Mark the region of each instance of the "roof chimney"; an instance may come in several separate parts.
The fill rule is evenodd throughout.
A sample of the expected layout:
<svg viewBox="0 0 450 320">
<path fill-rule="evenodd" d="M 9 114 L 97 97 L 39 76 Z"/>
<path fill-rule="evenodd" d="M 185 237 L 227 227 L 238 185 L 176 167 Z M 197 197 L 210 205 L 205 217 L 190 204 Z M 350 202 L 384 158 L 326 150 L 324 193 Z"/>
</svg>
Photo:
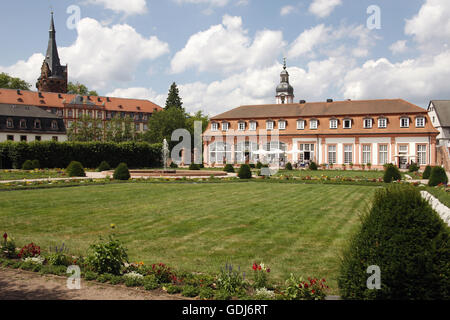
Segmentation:
<svg viewBox="0 0 450 320">
<path fill-rule="evenodd" d="M 39 91 L 39 96 L 40 98 L 44 98 L 41 91 L 40 93 Z"/>
<path fill-rule="evenodd" d="M 21 90 L 19 88 L 17 91 L 18 96 L 19 95 L 21 95 Z"/>
<path fill-rule="evenodd" d="M 332 103 L 333 101 L 333 99 L 327 99 L 327 103 Z"/>
<path fill-rule="evenodd" d="M 306 100 L 300 100 L 300 104 L 306 104 Z"/>
</svg>

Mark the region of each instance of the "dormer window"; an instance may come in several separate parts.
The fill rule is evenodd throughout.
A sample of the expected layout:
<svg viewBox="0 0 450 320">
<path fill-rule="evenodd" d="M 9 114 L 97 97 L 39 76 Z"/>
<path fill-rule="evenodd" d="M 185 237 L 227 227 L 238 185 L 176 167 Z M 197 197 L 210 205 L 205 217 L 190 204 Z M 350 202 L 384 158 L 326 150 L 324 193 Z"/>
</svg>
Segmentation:
<svg viewBox="0 0 450 320">
<path fill-rule="evenodd" d="M 409 128 L 409 123 L 410 119 L 407 117 L 402 117 L 400 120 L 400 127 L 403 128 Z"/>
<path fill-rule="evenodd" d="M 217 123 L 212 123 L 211 130 L 214 131 L 218 131 L 219 129 L 219 124 Z"/>
<path fill-rule="evenodd" d="M 312 119 L 314 120 L 310 120 L 310 129 L 314 130 L 318 128 L 318 120 Z"/>
<path fill-rule="evenodd" d="M 7 128 L 12 128 L 14 127 L 13 120 L 10 118 L 8 118 L 6 122 L 7 126 Z"/>
<path fill-rule="evenodd" d="M 297 130 L 304 130 L 305 128 L 305 121 L 303 120 L 298 120 L 297 123 Z"/>
<path fill-rule="evenodd" d="M 227 122 L 223 122 L 222 125 L 222 131 L 228 131 L 229 129 L 229 123 Z"/>
<path fill-rule="evenodd" d="M 239 122 L 238 125 L 238 130 L 241 131 L 245 131 L 246 127 L 246 123 L 244 122 Z"/>
<path fill-rule="evenodd" d="M 351 129 L 352 127 L 352 120 L 350 119 L 344 119 L 343 124 L 343 128 L 346 129 Z"/>
<path fill-rule="evenodd" d="M 41 128 L 41 124 L 40 120 L 35 120 L 34 123 L 34 128 L 36 129 L 40 129 Z"/>
<path fill-rule="evenodd" d="M 57 121 L 52 121 L 52 128 L 53 130 L 57 130 L 58 129 L 58 125 Z"/>
<path fill-rule="evenodd" d="M 336 119 L 331 119 L 330 122 L 330 129 L 337 129 L 338 127 L 338 120 Z"/>
<path fill-rule="evenodd" d="M 364 119 L 364 128 L 369 129 L 371 129 L 373 125 L 373 120 L 369 118 L 365 118 L 367 119 Z"/>
<path fill-rule="evenodd" d="M 417 117 L 416 120 L 416 127 L 419 128 L 424 128 L 425 126 L 425 118 L 423 117 Z"/>
<path fill-rule="evenodd" d="M 278 123 L 279 130 L 285 130 L 286 128 L 286 121 L 284 120 L 280 120 Z"/>
<path fill-rule="evenodd" d="M 250 131 L 256 131 L 257 127 L 257 123 L 256 121 L 252 121 L 251 123 L 250 121 Z"/>
<path fill-rule="evenodd" d="M 269 120 L 269 121 L 266 122 L 266 129 L 269 130 L 273 130 L 274 128 L 274 121 Z"/>
<path fill-rule="evenodd" d="M 385 118 L 379 118 L 378 121 L 378 128 L 387 128 L 387 119 Z"/>
<path fill-rule="evenodd" d="M 26 129 L 27 127 L 26 122 L 27 121 L 23 119 L 21 120 L 20 121 L 20 128 L 22 129 Z"/>
</svg>

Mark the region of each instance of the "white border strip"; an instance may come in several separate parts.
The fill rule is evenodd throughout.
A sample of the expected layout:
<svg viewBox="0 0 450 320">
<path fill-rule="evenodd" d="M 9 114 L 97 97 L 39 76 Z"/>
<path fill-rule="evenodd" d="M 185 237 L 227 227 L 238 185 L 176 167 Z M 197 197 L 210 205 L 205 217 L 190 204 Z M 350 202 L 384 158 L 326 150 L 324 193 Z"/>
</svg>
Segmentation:
<svg viewBox="0 0 450 320">
<path fill-rule="evenodd" d="M 421 194 L 423 198 L 429 202 L 432 207 L 440 216 L 444 222 L 450 226 L 450 209 L 443 204 L 436 198 L 428 192 L 426 191 L 421 191 Z"/>
</svg>

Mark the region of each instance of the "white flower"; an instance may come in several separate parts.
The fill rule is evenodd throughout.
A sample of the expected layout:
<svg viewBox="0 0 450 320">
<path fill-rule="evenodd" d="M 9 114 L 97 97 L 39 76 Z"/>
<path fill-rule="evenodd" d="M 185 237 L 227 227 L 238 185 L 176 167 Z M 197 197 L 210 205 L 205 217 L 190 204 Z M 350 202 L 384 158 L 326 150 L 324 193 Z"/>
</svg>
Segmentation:
<svg viewBox="0 0 450 320">
<path fill-rule="evenodd" d="M 38 257 L 31 257 L 33 258 L 29 257 L 22 260 L 25 262 L 29 262 L 35 264 L 42 265 L 45 260 L 46 259 L 40 256 L 36 256 Z"/>
<path fill-rule="evenodd" d="M 255 296 L 260 299 L 270 300 L 275 298 L 275 294 L 274 292 L 269 290 L 265 288 L 260 288 L 262 289 L 257 289 L 256 292 Z"/>
<path fill-rule="evenodd" d="M 143 275 L 140 274 L 134 271 L 129 273 L 124 274 L 124 277 L 137 278 L 143 278 Z"/>
</svg>

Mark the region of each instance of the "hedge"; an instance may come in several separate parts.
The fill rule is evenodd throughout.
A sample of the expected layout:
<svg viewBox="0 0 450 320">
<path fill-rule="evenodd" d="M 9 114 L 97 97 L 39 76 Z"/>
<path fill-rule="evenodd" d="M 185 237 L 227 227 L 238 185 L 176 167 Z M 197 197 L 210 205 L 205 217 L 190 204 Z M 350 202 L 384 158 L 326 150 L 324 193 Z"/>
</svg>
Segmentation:
<svg viewBox="0 0 450 320">
<path fill-rule="evenodd" d="M 157 167 L 161 167 L 161 144 L 149 144 L 145 142 L 126 142 L 122 143 L 106 142 L 62 142 L 47 141 L 43 142 L 6 142 L 0 143 L 0 168 L 5 169 L 19 169 L 25 161 L 31 159 L 35 159 L 39 161 L 41 168 L 65 168 L 73 161 L 81 162 L 86 168 L 97 168 L 102 161 L 106 161 L 113 167 L 117 167 L 121 162 L 126 162 L 130 168 Z"/>
</svg>

